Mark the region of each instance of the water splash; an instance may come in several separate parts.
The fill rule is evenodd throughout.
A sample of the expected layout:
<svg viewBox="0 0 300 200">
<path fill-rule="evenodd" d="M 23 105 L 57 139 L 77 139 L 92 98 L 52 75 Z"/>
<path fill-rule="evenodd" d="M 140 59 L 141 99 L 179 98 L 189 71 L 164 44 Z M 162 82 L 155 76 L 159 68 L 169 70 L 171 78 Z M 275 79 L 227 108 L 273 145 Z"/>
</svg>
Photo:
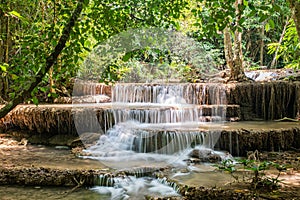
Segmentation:
<svg viewBox="0 0 300 200">
<path fill-rule="evenodd" d="M 142 196 L 150 195 L 153 196 L 158 195 L 161 197 L 181 196 L 178 193 L 178 186 L 174 183 L 169 182 L 165 179 L 156 179 L 148 177 L 138 178 L 132 176 L 124 177 L 115 177 L 113 182 L 114 182 L 113 186 L 110 185 L 106 186 L 97 186 L 92 188 L 92 190 L 102 194 L 110 195 L 111 200 L 118 200 L 133 199 L 131 200 L 137 199 L 141 199 Z"/>
</svg>

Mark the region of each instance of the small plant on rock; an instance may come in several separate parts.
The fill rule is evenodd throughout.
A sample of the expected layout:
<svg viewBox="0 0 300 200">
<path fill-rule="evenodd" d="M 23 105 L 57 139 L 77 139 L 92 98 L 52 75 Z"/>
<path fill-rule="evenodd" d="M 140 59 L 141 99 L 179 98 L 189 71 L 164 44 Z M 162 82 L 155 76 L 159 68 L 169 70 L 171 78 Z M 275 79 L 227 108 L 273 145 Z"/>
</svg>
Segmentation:
<svg viewBox="0 0 300 200">
<path fill-rule="evenodd" d="M 236 165 L 233 160 L 229 159 L 225 159 L 227 160 L 223 160 L 221 163 L 214 165 L 216 167 L 220 170 L 224 171 L 229 172 L 232 177 L 237 181 L 238 181 L 238 176 L 234 175 L 234 171 L 235 172 L 237 171 L 236 166 Z"/>
<path fill-rule="evenodd" d="M 263 161 L 246 159 L 238 159 L 234 161 L 230 159 L 222 161 L 220 164 L 214 165 L 220 170 L 225 171 L 230 173 L 233 178 L 238 181 L 238 176 L 234 174 L 238 172 L 238 168 L 242 165 L 244 170 L 251 171 L 253 172 L 250 179 L 251 181 L 251 187 L 255 189 L 262 189 L 260 188 L 269 189 L 276 189 L 279 187 L 279 183 L 280 183 L 279 177 L 282 171 L 286 170 L 286 169 L 285 165 L 281 165 L 277 163 L 267 161 Z M 277 169 L 278 173 L 276 177 L 275 178 L 271 177 L 268 177 L 264 172 L 272 167 Z M 247 181 L 244 178 L 243 176 L 243 181 Z"/>
</svg>

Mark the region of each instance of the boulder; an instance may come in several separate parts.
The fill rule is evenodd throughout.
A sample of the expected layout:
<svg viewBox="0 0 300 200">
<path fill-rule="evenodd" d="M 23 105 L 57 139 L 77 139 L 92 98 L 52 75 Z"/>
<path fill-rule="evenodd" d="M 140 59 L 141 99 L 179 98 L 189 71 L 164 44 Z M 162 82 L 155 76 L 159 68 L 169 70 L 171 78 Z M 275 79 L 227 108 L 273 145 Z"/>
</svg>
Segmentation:
<svg viewBox="0 0 300 200">
<path fill-rule="evenodd" d="M 199 159 L 199 162 L 206 162 L 215 163 L 221 161 L 221 159 L 220 155 L 214 153 L 212 150 L 208 149 L 193 149 L 189 155 L 192 159 L 190 159 L 194 161 Z"/>
</svg>

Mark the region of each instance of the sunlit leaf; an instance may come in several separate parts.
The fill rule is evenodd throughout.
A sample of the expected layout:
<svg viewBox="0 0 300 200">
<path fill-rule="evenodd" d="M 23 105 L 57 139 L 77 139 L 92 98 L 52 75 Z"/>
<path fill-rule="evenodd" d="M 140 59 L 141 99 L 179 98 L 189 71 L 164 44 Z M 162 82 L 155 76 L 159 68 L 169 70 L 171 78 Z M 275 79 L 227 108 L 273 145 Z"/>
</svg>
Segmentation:
<svg viewBox="0 0 300 200">
<path fill-rule="evenodd" d="M 266 23 L 265 28 L 266 32 L 269 32 L 270 28 L 270 24 L 268 23 Z"/>
<path fill-rule="evenodd" d="M 12 15 L 10 16 L 14 17 L 22 21 L 23 22 L 27 23 L 28 22 L 26 18 L 24 18 L 21 14 L 16 11 L 12 11 L 7 14 Z"/>
<path fill-rule="evenodd" d="M 8 66 L 5 62 L 2 66 L 1 64 L 0 67 L 3 72 L 7 72 L 7 68 Z"/>
<path fill-rule="evenodd" d="M 274 29 L 275 27 L 275 23 L 271 18 L 269 21 L 270 28 Z"/>
</svg>

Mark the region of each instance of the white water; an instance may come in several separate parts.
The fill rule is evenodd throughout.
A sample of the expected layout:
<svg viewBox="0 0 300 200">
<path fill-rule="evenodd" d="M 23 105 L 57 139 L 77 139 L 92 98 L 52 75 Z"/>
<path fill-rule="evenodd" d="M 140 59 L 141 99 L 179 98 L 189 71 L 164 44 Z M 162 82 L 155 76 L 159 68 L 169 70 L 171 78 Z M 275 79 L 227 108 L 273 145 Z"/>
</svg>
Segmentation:
<svg viewBox="0 0 300 200">
<path fill-rule="evenodd" d="M 190 153 L 196 149 L 206 151 L 208 147 L 212 150 L 220 135 L 220 131 L 226 115 L 226 100 L 224 91 L 222 87 L 217 85 L 208 86 L 204 85 L 179 84 L 175 85 L 145 85 L 125 84 L 115 86 L 112 92 L 112 103 L 103 105 L 107 106 L 103 116 L 106 121 L 107 126 L 104 134 L 100 134 L 100 138 L 94 145 L 87 148 L 86 152 L 90 154 L 87 158 L 99 160 L 103 164 L 111 168 L 123 170 L 125 169 L 136 170 L 144 176 L 150 172 L 150 176 L 158 168 L 170 166 L 187 169 L 189 173 L 200 173 L 202 169 L 187 162 Z M 93 187 L 93 190 L 101 194 L 109 196 L 112 200 L 138 199 L 142 199 L 144 195 L 159 196 L 178 196 L 176 189 L 176 185 L 172 185 L 164 179 L 142 178 L 130 177 L 126 176 L 122 178 L 103 178 L 99 177 L 102 186 Z M 203 116 L 208 116 L 216 118 L 214 122 L 206 122 L 202 120 Z M 210 150 L 212 154 L 220 154 L 221 159 L 225 157 L 225 154 Z"/>
<path fill-rule="evenodd" d="M 196 86 L 189 84 L 163 85 L 117 84 L 112 91 L 112 99 L 111 108 L 106 111 L 105 119 L 111 120 L 111 114 L 116 125 L 105 132 L 99 139 L 96 144 L 86 149 L 86 152 L 91 154 L 90 158 L 98 160 L 110 167 L 120 169 L 128 167 L 149 166 L 163 166 L 170 165 L 181 166 L 186 164 L 183 160 L 187 159 L 190 152 L 196 146 L 201 145 L 207 148 L 213 148 L 220 135 L 220 128 L 225 117 L 226 107 L 226 100 L 224 91 L 222 87 L 214 84 L 209 86 L 203 85 Z M 204 114 L 208 114 L 218 119 L 216 122 L 204 122 L 200 120 Z"/>
<path fill-rule="evenodd" d="M 139 102 L 142 103 L 147 103 L 174 104 L 189 104 L 193 105 L 218 104 L 226 103 L 225 89 L 222 85 L 218 84 L 196 84 L 198 85 L 186 83 L 188 84 L 167 84 L 163 85 L 153 84 L 116 84 L 112 91 L 112 102 L 135 103 Z"/>
<path fill-rule="evenodd" d="M 93 187 L 92 190 L 102 194 L 110 195 L 111 199 L 112 200 L 127 200 L 125 199 L 137 200 L 144 199 L 144 195 L 149 195 L 153 196 L 157 195 L 161 197 L 178 196 L 179 196 L 175 188 L 167 185 L 165 180 L 163 179 L 156 179 L 144 177 L 145 178 L 136 178 L 131 176 L 131 177 L 118 178 L 114 178 L 115 182 L 114 186 L 113 187 L 109 187 L 101 186 Z"/>
</svg>

